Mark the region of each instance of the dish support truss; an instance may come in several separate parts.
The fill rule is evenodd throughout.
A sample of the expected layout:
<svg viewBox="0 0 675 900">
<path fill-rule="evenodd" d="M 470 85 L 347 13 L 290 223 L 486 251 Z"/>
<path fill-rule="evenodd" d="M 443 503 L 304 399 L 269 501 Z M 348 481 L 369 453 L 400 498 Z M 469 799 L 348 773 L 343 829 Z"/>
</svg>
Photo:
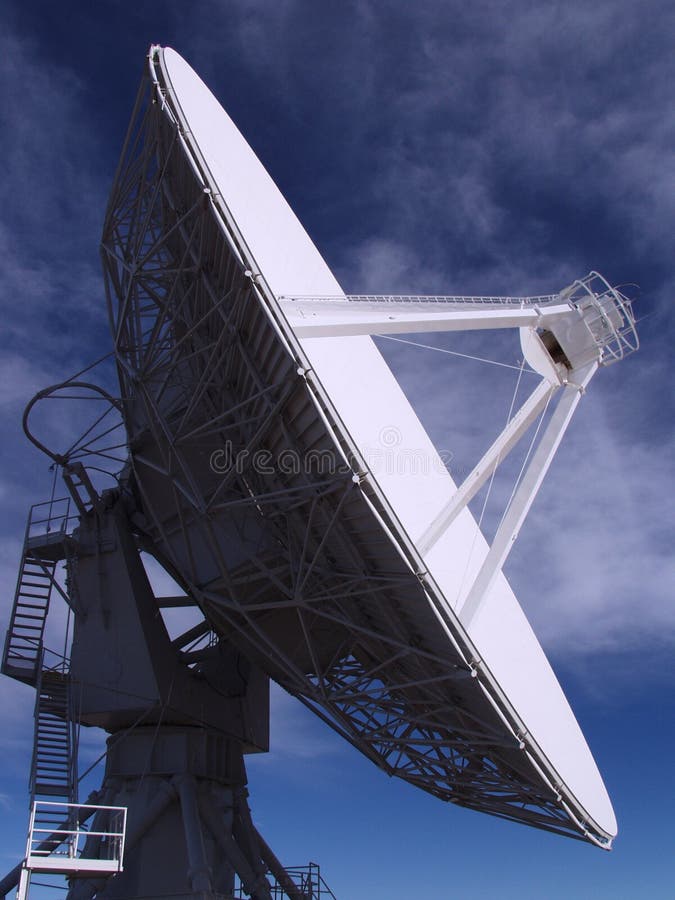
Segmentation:
<svg viewBox="0 0 675 900">
<path fill-rule="evenodd" d="M 531 301 L 365 298 L 336 300 L 276 298 L 268 287 L 165 86 L 156 48 L 137 102 L 106 214 L 102 250 L 110 318 L 131 456 L 122 487 L 136 505 L 131 518 L 140 540 L 183 586 L 221 641 L 231 642 L 385 771 L 442 798 L 471 808 L 607 846 L 610 838 L 584 812 L 518 717 L 425 568 L 419 547 L 429 547 L 557 391 L 562 396 L 465 607 L 465 626 L 506 555 L 584 388 L 599 366 L 622 355 L 635 344 L 633 318 L 626 300 L 595 273 L 557 295 Z M 526 354 L 544 381 L 484 456 L 474 473 L 415 543 L 404 531 L 310 366 L 298 339 L 304 335 L 408 332 L 435 328 L 516 327 L 525 329 Z M 260 461 L 285 454 L 317 464 L 267 468 Z"/>
</svg>

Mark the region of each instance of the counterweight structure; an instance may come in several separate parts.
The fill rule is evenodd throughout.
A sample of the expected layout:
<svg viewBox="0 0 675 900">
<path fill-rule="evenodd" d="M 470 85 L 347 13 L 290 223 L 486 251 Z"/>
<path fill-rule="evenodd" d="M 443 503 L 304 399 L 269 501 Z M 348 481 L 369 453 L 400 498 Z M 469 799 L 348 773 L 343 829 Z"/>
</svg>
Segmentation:
<svg viewBox="0 0 675 900">
<path fill-rule="evenodd" d="M 247 897 L 317 898 L 285 872 L 249 819 L 243 755 L 268 749 L 267 678 L 277 681 L 386 772 L 453 803 L 608 847 L 617 828 L 604 787 L 572 713 L 500 570 L 574 411 L 595 371 L 638 347 L 632 311 L 625 297 L 595 273 L 546 298 L 346 297 L 254 155 L 193 71 L 172 51 L 153 46 L 111 193 L 102 242 L 103 265 L 128 455 L 116 489 L 98 496 L 81 465 L 55 454 L 79 513 L 58 539 L 68 566 L 74 634 L 66 678 L 78 708 L 61 716 L 104 728 L 111 734 L 100 806 L 129 809 L 124 872 L 95 878 L 83 871 L 69 897 L 234 896 L 236 874 Z M 439 459 L 368 335 L 374 334 L 480 328 L 519 328 L 524 357 L 542 380 L 461 486 L 454 485 L 442 464 L 429 483 L 386 480 L 369 465 L 366 423 L 376 406 L 435 462 Z M 448 588 L 478 530 L 466 505 L 538 418 L 551 413 L 492 544 L 480 537 L 478 557 L 461 592 Z M 7 640 L 3 671 L 35 684 L 42 667 L 42 635 L 24 640 L 18 599 Z M 141 550 L 151 554 L 183 588 L 184 596 L 162 600 L 153 596 L 140 559 Z M 171 641 L 158 613 L 162 606 L 190 605 L 199 615 L 199 623 Z M 529 696 L 508 665 L 541 681 L 541 696 Z M 349 356 L 363 381 L 360 397 L 341 373 Z M 514 664 L 501 644 L 517 642 L 524 657 Z M 439 497 L 431 506 L 412 502 L 430 487 Z M 104 840 L 79 853 L 95 858 Z M 249 199 L 239 211 L 238 189 Z"/>
</svg>

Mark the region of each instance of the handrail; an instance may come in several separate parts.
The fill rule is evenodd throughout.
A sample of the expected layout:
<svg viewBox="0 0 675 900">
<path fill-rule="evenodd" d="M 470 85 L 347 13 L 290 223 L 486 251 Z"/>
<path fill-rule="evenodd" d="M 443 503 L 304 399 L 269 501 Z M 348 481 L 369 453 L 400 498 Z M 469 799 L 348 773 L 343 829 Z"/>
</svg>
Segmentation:
<svg viewBox="0 0 675 900">
<path fill-rule="evenodd" d="M 43 871 L 48 871 L 47 864 L 52 863 L 55 871 L 61 871 L 65 860 L 77 860 L 81 870 L 100 869 L 102 863 L 109 863 L 111 869 L 122 871 L 126 831 L 127 807 L 35 800 L 32 806 L 26 850 L 26 864 L 28 868 L 39 868 Z M 41 815 L 58 813 L 59 809 L 64 811 L 64 821 L 54 829 L 53 824 L 39 822 Z M 84 824 L 92 815 L 106 815 L 109 821 L 106 828 L 95 821 L 97 828 L 90 829 Z M 98 856 L 84 856 L 87 849 L 85 842 L 92 837 L 101 838 L 96 843 Z M 83 810 L 91 810 L 86 817 L 80 816 Z M 105 856 L 100 855 L 101 848 L 105 848 Z"/>
<path fill-rule="evenodd" d="M 26 538 L 35 537 L 52 534 L 68 533 L 70 527 L 78 521 L 78 515 L 70 512 L 70 498 L 62 497 L 31 505 L 26 530 Z M 48 507 L 48 514 L 36 518 L 36 512 L 44 507 Z"/>
<path fill-rule="evenodd" d="M 524 308 L 532 306 L 544 306 L 561 302 L 560 294 L 554 294 L 526 297 L 492 296 L 406 295 L 384 294 L 373 294 L 307 295 L 293 295 L 280 295 L 277 300 L 284 301 L 343 301 L 363 303 L 396 303 L 433 304 L 495 306 L 514 306 L 520 308 Z"/>
</svg>

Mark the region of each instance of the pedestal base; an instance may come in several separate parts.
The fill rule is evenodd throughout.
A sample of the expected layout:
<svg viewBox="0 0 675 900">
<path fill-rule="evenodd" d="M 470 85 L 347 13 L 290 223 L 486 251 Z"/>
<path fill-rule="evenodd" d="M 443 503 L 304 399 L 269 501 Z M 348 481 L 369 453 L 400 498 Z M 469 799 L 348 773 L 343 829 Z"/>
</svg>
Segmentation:
<svg viewBox="0 0 675 900">
<path fill-rule="evenodd" d="M 124 871 L 108 879 L 73 879 L 67 900 L 87 900 L 92 897 L 113 900 L 234 900 L 236 874 L 247 895 L 257 900 L 271 900 L 272 894 L 266 874 L 269 870 L 292 900 L 305 900 L 306 894 L 291 881 L 259 836 L 251 820 L 243 753 L 239 742 L 205 728 L 166 725 L 141 727 L 126 735 L 110 737 L 104 786 L 104 804 L 128 807 L 128 820 Z M 86 848 L 88 855 L 102 854 L 105 848 L 96 846 L 97 837 L 92 837 Z M 95 818 L 91 830 L 97 830 Z"/>
</svg>

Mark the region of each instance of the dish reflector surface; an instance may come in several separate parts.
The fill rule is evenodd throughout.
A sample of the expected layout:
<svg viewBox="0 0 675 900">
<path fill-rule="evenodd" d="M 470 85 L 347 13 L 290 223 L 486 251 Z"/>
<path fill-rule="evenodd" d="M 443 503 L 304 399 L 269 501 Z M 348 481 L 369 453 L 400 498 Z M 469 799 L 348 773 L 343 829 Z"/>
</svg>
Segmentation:
<svg viewBox="0 0 675 900">
<path fill-rule="evenodd" d="M 282 684 L 305 701 L 380 766 L 447 800 L 607 845 L 616 833 L 616 821 L 604 784 L 567 700 L 505 577 L 501 573 L 467 631 L 458 619 L 466 593 L 486 554 L 488 546 L 471 514 L 465 509 L 423 560 L 414 544 L 457 488 L 387 365 L 370 337 L 297 339 L 275 301 L 277 297 L 339 295 L 342 289 L 284 198 L 222 107 L 188 64 L 174 50 L 155 48 L 150 68 L 180 135 L 182 168 L 171 185 L 172 196 L 187 187 L 186 159 L 197 183 L 208 190 L 220 235 L 208 253 L 215 258 L 217 240 L 251 273 L 260 309 L 240 326 L 244 334 L 269 322 L 278 344 L 256 344 L 260 356 L 283 351 L 293 363 L 283 372 L 290 383 L 300 368 L 303 403 L 290 419 L 287 405 L 277 416 L 287 430 L 303 416 L 314 416 L 308 425 L 358 476 L 358 484 L 332 510 L 325 526 L 336 539 L 332 574 L 326 567 L 327 545 L 315 546 L 317 563 L 301 584 L 309 586 L 320 575 L 342 601 L 339 617 L 333 607 L 322 626 L 321 588 L 317 580 L 311 600 L 291 615 L 289 599 L 279 603 L 273 587 L 289 588 L 281 560 L 291 559 L 290 544 L 281 552 L 262 494 L 245 528 L 238 519 L 228 535 L 232 547 L 237 532 L 239 550 L 222 562 L 223 571 L 240 573 L 238 585 L 256 583 L 264 555 L 271 587 L 258 590 L 243 618 L 207 552 L 193 541 L 188 552 L 166 524 L 173 519 L 147 423 L 128 385 L 132 465 L 161 558 L 204 603 L 202 607 L 216 632 L 239 643 Z M 354 712 L 363 695 L 364 671 L 370 673 L 369 699 L 387 709 L 377 728 Z M 226 512 L 213 520 L 216 536 L 230 527 Z M 403 748 L 414 764 L 396 767 L 393 754 Z M 414 665 L 428 658 L 427 689 Z M 450 747 L 456 779 L 450 781 L 446 749 Z M 363 637 L 347 652 L 349 630 Z M 455 672 L 456 682 L 442 669 L 442 659 Z M 194 457 L 184 457 L 197 482 Z M 323 508 L 317 498 L 304 518 Z M 361 566 L 368 592 L 357 586 Z M 345 634 L 331 642 L 329 628 Z M 358 676 L 344 675 L 352 661 Z M 230 606 L 218 606 L 219 590 Z M 192 535 L 183 515 L 183 535 Z M 410 648 L 406 652 L 404 630 L 408 629 Z M 339 664 L 341 692 L 335 688 Z M 344 599 L 348 581 L 351 607 Z M 465 736 L 456 739 L 461 720 Z M 256 561 L 248 572 L 247 554 Z M 329 581 L 339 573 L 342 586 Z M 342 620 L 351 608 L 354 621 Z M 365 562 L 354 559 L 357 547 Z"/>
</svg>

